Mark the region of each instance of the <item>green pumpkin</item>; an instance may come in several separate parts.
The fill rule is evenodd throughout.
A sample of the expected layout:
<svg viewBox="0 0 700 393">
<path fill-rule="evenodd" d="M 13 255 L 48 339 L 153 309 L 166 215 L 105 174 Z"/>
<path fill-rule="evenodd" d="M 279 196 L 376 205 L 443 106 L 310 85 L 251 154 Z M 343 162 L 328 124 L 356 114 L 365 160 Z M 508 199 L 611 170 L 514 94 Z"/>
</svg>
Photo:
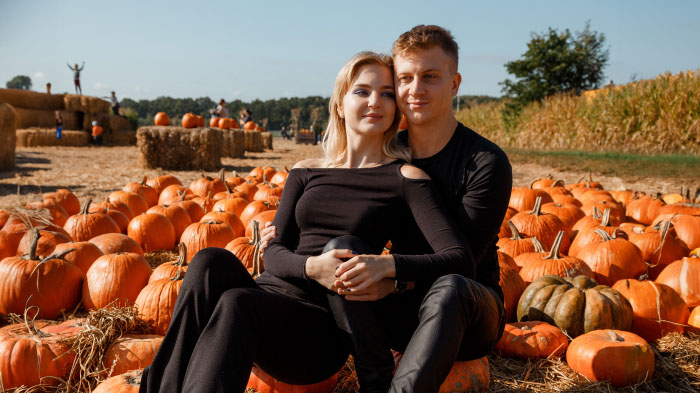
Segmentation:
<svg viewBox="0 0 700 393">
<path fill-rule="evenodd" d="M 557 326 L 572 338 L 596 329 L 613 329 L 630 331 L 633 317 L 633 311 L 630 302 L 616 290 L 604 285 L 600 285 L 594 280 L 586 276 L 566 277 L 547 275 L 537 279 L 528 286 L 523 293 L 518 304 L 517 313 L 517 321 L 543 321 Z"/>
</svg>

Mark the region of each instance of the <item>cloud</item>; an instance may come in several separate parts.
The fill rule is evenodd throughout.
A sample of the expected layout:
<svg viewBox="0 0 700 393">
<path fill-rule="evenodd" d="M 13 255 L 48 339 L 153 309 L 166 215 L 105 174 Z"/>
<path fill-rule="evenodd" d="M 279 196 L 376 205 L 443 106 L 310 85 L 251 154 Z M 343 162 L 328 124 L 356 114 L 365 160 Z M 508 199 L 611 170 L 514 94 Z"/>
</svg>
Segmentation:
<svg viewBox="0 0 700 393">
<path fill-rule="evenodd" d="M 42 72 L 40 71 L 33 73 L 33 77 L 36 79 L 43 79 L 45 76 L 46 75 Z"/>
<path fill-rule="evenodd" d="M 94 88 L 99 89 L 106 89 L 110 87 L 108 85 L 98 81 L 94 84 Z"/>
<path fill-rule="evenodd" d="M 241 92 L 239 91 L 233 91 L 232 94 L 234 97 L 237 97 L 241 95 Z"/>
</svg>

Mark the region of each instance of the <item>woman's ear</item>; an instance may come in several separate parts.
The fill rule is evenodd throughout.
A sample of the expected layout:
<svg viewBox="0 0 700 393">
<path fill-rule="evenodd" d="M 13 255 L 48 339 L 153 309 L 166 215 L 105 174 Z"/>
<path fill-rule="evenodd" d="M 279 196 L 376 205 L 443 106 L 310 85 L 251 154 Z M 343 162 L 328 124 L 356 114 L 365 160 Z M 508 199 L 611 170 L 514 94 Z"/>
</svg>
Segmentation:
<svg viewBox="0 0 700 393">
<path fill-rule="evenodd" d="M 342 119 L 344 119 L 344 114 L 343 109 L 341 105 L 339 105 L 335 108 L 337 108 L 337 112 L 338 116 Z"/>
</svg>

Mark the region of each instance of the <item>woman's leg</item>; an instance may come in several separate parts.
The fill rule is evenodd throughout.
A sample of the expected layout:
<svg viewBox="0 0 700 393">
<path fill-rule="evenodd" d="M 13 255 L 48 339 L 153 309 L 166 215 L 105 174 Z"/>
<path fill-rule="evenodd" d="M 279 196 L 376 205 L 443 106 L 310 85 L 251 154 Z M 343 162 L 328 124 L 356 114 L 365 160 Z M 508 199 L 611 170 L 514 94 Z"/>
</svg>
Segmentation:
<svg viewBox="0 0 700 393">
<path fill-rule="evenodd" d="M 232 288 L 247 288 L 256 287 L 256 283 L 238 259 L 229 251 L 219 248 L 207 248 L 197 253 L 191 262 L 185 277 L 176 302 L 170 326 L 156 355 L 152 364 L 144 372 L 140 392 L 180 392 L 185 373 L 193 350 L 201 333 L 207 325 L 222 294 Z"/>
</svg>

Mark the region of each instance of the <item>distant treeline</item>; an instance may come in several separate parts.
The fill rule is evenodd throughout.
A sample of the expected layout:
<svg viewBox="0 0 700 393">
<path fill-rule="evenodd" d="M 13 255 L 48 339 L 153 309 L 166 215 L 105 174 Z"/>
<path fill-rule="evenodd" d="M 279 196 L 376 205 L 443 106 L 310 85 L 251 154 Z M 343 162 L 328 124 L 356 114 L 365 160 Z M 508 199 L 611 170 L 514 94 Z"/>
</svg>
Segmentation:
<svg viewBox="0 0 700 393">
<path fill-rule="evenodd" d="M 274 99 L 263 101 L 257 99 L 251 102 L 244 102 L 240 100 L 227 101 L 227 107 L 232 117 L 237 119 L 238 112 L 243 108 L 249 109 L 253 114 L 254 120 L 262 125 L 263 119 L 267 119 L 267 130 L 279 130 L 283 125 L 289 127 L 292 123 L 292 109 L 299 110 L 299 128 L 308 128 L 313 120 L 317 118 L 317 124 L 324 128 L 328 120 L 328 106 L 329 98 L 317 96 L 311 96 L 302 98 L 297 97 Z M 209 112 L 216 107 L 217 103 L 208 97 L 190 98 L 159 97 L 153 100 L 141 100 L 137 101 L 127 98 L 121 99 L 121 106 L 125 109 L 127 117 L 132 118 L 138 116 L 138 125 L 152 124 L 155 114 L 162 111 L 167 113 L 171 119 L 179 119 L 186 113 L 191 112 L 209 118 Z M 500 99 L 488 96 L 472 96 L 464 95 L 459 97 L 459 108 L 469 108 L 476 105 L 496 102 Z M 453 98 L 453 106 L 457 109 L 457 98 Z"/>
</svg>

